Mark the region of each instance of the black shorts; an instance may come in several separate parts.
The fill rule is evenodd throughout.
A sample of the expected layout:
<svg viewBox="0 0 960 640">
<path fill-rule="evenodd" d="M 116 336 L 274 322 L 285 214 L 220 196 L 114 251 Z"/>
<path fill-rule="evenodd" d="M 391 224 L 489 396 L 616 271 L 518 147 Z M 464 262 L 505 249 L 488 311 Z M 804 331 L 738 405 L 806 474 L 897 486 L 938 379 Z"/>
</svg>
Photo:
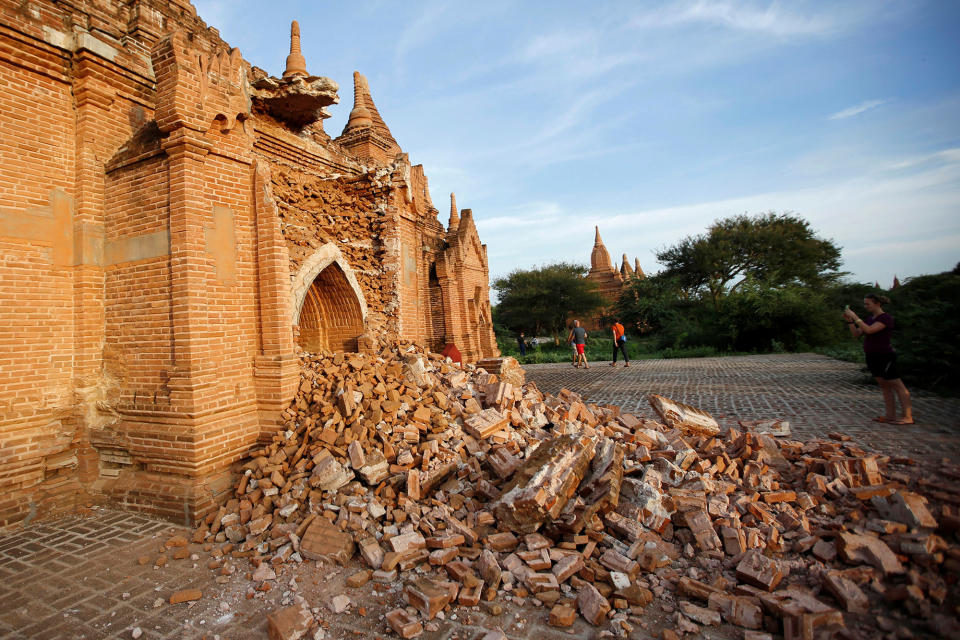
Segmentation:
<svg viewBox="0 0 960 640">
<path fill-rule="evenodd" d="M 897 358 L 896 353 L 865 353 L 866 363 L 871 373 L 874 377 L 889 380 L 899 379 L 900 375 L 897 366 Z"/>
</svg>

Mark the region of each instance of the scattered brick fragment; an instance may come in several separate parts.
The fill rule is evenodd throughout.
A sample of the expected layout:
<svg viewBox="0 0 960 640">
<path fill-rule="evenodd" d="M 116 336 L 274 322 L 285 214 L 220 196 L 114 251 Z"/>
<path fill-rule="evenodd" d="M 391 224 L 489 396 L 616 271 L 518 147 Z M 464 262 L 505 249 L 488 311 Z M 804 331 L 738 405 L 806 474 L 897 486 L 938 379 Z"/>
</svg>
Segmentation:
<svg viewBox="0 0 960 640">
<path fill-rule="evenodd" d="M 551 610 L 549 616 L 549 625 L 557 627 L 569 627 L 573 625 L 576 615 L 576 611 L 571 607 L 567 605 L 556 605 Z"/>
<path fill-rule="evenodd" d="M 784 577 L 782 570 L 778 562 L 764 555 L 759 551 L 754 549 L 746 552 L 736 568 L 737 577 L 748 584 L 766 591 L 773 591 Z"/>
<path fill-rule="evenodd" d="M 607 613 L 611 610 L 611 605 L 592 584 L 586 583 L 579 591 L 576 601 L 577 607 L 581 615 L 592 625 L 597 626 L 603 623 L 606 618 Z"/>
<path fill-rule="evenodd" d="M 169 601 L 170 604 L 176 604 L 202 599 L 202 592 L 198 589 L 187 589 L 185 590 L 177 591 L 170 596 Z"/>
<path fill-rule="evenodd" d="M 404 588 L 404 594 L 411 606 L 418 610 L 426 620 L 431 620 L 453 599 L 450 591 L 441 584 L 427 579 L 420 579 Z"/>
<path fill-rule="evenodd" d="M 391 628 L 402 638 L 407 639 L 417 637 L 423 633 L 423 626 L 418 619 L 411 615 L 405 609 L 396 609 L 386 614 L 386 619 Z"/>
<path fill-rule="evenodd" d="M 324 517 L 319 517 L 314 519 L 306 531 L 300 543 L 300 552 L 304 557 L 315 560 L 324 557 L 331 557 L 344 566 L 354 554 L 355 546 L 352 536 L 340 530 Z"/>
<path fill-rule="evenodd" d="M 267 614 L 269 640 L 300 640 L 306 637 L 314 623 L 313 617 L 305 603 L 301 603 Z"/>
</svg>

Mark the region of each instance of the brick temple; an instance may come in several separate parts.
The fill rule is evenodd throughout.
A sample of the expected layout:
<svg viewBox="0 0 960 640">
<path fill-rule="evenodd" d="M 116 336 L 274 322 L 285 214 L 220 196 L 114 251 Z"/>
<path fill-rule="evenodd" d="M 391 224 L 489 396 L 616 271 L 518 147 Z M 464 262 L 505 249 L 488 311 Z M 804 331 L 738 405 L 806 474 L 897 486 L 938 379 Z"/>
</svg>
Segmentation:
<svg viewBox="0 0 960 640">
<path fill-rule="evenodd" d="M 337 82 L 312 73 L 300 50 L 300 28 L 293 22 L 286 69 L 276 76 L 252 66 L 201 20 L 187 0 L 0 0 L 0 367 L 0 527 L 76 506 L 94 495 L 134 508 L 190 520 L 208 511 L 230 481 L 230 465 L 275 429 L 299 382 L 298 351 L 362 351 L 383 335 L 405 337 L 438 351 L 453 344 L 467 362 L 498 356 L 490 316 L 487 257 L 469 209 L 458 210 L 452 194 L 448 225 L 439 222 L 422 165 L 413 165 L 378 111 L 366 78 L 355 72 L 349 122 L 335 138 L 322 125 L 339 99 Z"/>
<path fill-rule="evenodd" d="M 634 266 L 630 265 L 626 253 L 623 254 L 622 261 L 619 269 L 613 266 L 610 255 L 601 238 L 599 228 L 595 226 L 595 242 L 591 254 L 591 267 L 586 279 L 596 284 L 598 290 L 607 302 L 607 306 L 596 316 L 587 320 L 583 325 L 590 331 L 596 331 L 607 328 L 611 323 L 609 319 L 613 306 L 616 302 L 625 284 L 630 277 L 635 275 L 641 278 L 646 277 L 640 266 L 639 259 L 635 257 Z"/>
</svg>

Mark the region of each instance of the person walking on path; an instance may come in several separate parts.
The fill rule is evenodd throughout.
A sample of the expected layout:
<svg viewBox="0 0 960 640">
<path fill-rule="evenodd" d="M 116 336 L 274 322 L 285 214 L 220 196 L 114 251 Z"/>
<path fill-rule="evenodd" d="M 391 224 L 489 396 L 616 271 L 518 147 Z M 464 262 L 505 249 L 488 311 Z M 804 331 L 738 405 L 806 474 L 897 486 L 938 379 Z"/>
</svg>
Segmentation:
<svg viewBox="0 0 960 640">
<path fill-rule="evenodd" d="M 889 298 L 871 293 L 864 298 L 863 304 L 869 315 L 866 320 L 861 320 L 848 306 L 843 314 L 854 338 L 864 336 L 863 345 L 867 365 L 880 386 L 884 399 L 885 415 L 873 418 L 877 422 L 904 425 L 914 424 L 910 394 L 901 379 L 897 366 L 897 356 L 891 344 L 891 335 L 894 328 L 894 318 L 883 310 L 882 305 L 889 302 Z M 896 413 L 896 398 L 900 402 L 902 413 L 898 418 Z"/>
<path fill-rule="evenodd" d="M 517 339 L 519 350 L 521 356 L 526 356 L 526 350 L 525 335 L 523 331 L 520 331 L 519 335 Z"/>
<path fill-rule="evenodd" d="M 585 341 L 588 335 L 585 329 L 580 326 L 580 320 L 574 320 L 574 325 L 568 337 L 568 341 L 574 345 L 576 352 L 574 367 L 581 367 L 590 369 L 585 354 Z"/>
<path fill-rule="evenodd" d="M 627 340 L 624 327 L 615 319 L 611 328 L 613 336 L 613 355 L 611 367 L 616 367 L 617 358 L 619 349 L 623 356 L 624 364 L 624 368 L 629 367 L 629 361 L 626 348 L 626 344 Z"/>
</svg>

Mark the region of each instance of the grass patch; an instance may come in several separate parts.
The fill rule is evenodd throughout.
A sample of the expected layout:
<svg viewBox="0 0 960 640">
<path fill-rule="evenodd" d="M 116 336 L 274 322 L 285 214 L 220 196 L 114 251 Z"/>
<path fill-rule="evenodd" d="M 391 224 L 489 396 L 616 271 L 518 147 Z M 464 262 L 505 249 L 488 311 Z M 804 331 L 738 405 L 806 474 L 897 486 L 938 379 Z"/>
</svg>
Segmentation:
<svg viewBox="0 0 960 640">
<path fill-rule="evenodd" d="M 865 364 L 865 360 L 862 346 L 858 343 L 851 342 L 850 344 L 842 344 L 815 348 L 812 352 L 840 360 L 850 362 Z"/>
<path fill-rule="evenodd" d="M 712 357 L 738 354 L 720 352 L 712 347 L 697 347 L 657 349 L 652 338 L 640 337 L 627 340 L 627 352 L 631 361 L 648 359 Z M 522 364 L 538 364 L 572 362 L 573 358 L 571 346 L 563 341 L 559 346 L 552 343 L 540 344 L 534 347 L 528 347 L 526 356 L 520 356 L 518 345 L 514 339 L 498 339 L 498 345 L 502 355 L 516 358 Z M 612 339 L 605 338 L 588 338 L 585 350 L 588 362 L 612 362 L 613 352 Z M 618 362 L 622 360 L 622 354 L 618 354 Z"/>
</svg>

